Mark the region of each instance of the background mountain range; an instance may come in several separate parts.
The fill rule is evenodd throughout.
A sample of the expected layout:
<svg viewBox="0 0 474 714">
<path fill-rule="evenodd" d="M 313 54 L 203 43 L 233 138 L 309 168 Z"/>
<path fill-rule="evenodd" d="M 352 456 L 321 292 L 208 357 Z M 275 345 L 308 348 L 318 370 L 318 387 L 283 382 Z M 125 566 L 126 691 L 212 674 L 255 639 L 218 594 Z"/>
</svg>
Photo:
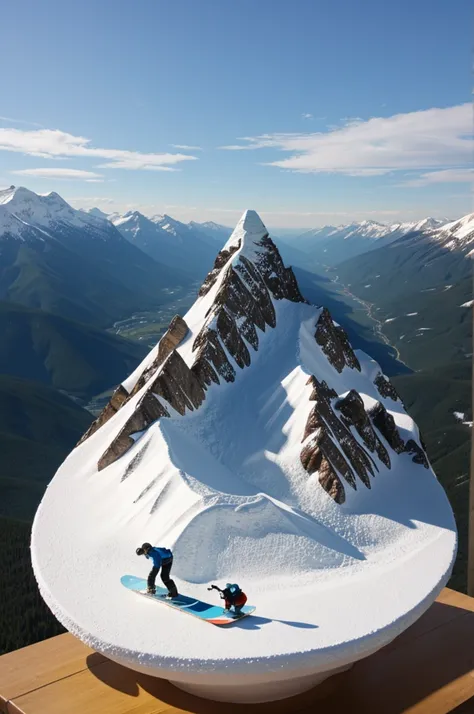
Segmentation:
<svg viewBox="0 0 474 714">
<path fill-rule="evenodd" d="M 89 425 L 119 381 L 129 374 L 163 333 L 175 312 L 183 314 L 194 300 L 198 288 L 232 229 L 213 223 L 184 223 L 166 215 L 148 217 L 137 211 L 108 215 L 96 208 L 86 211 L 75 210 L 54 192 L 42 197 L 23 187 L 0 191 L 0 451 L 3 460 L 0 476 L 0 539 L 28 544 L 30 522 L 46 485 L 58 466 Z M 369 221 L 345 226 L 320 228 L 280 239 L 272 234 L 287 265 L 292 265 L 302 293 L 313 303 L 326 305 L 336 321 L 344 326 L 353 345 L 371 355 L 393 381 L 422 431 L 432 463 L 453 504 L 461 536 L 460 553 L 452 584 L 461 589 L 465 584 L 465 536 L 467 531 L 468 465 L 471 429 L 472 289 L 470 253 L 474 247 L 474 214 L 448 223 L 432 219 L 386 226 Z M 13 645 L 26 644 L 25 635 L 11 635 Z"/>
</svg>

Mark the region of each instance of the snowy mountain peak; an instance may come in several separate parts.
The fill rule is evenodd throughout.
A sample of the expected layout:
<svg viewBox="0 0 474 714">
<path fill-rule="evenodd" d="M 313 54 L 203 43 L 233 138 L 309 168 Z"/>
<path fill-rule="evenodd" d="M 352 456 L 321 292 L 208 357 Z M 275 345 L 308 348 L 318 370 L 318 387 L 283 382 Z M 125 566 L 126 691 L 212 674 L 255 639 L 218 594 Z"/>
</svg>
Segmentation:
<svg viewBox="0 0 474 714">
<path fill-rule="evenodd" d="M 188 226 L 180 221 L 177 220 L 166 214 L 161 215 L 157 214 L 158 215 L 152 216 L 150 220 L 158 225 L 163 230 L 169 233 L 182 239 L 183 235 L 186 235 L 189 231 Z"/>
<path fill-rule="evenodd" d="M 474 212 L 454 221 L 452 221 L 439 227 L 433 231 L 433 236 L 445 249 L 457 251 L 458 250 L 465 252 L 474 241 Z M 469 250 L 466 256 L 471 257 L 474 255 L 474 250 Z"/>
<path fill-rule="evenodd" d="M 203 223 L 198 223 L 194 221 L 190 221 L 189 225 L 194 228 L 203 229 L 209 232 L 216 232 L 229 231 L 228 227 L 221 224 L 217 224 L 216 222 L 212 221 L 207 221 Z"/>
<path fill-rule="evenodd" d="M 257 243 L 269 233 L 258 215 L 254 210 L 246 210 L 241 218 L 232 234 L 223 249 L 228 249 L 240 242 L 241 242 L 244 247 L 250 241 L 254 243 Z"/>
<path fill-rule="evenodd" d="M 19 205 L 37 200 L 39 197 L 36 193 L 24 187 L 17 187 L 13 185 L 8 188 L 0 191 L 0 204 L 14 203 L 15 205 Z"/>
<path fill-rule="evenodd" d="M 379 227 L 383 227 L 383 224 L 380 223 L 375 221 L 369 220 L 363 220 L 362 222 L 354 224 L 354 226 L 365 227 L 374 227 L 372 226 Z"/>
<path fill-rule="evenodd" d="M 41 196 L 49 205 L 54 206 L 58 208 L 70 208 L 69 204 L 56 192 L 53 191 L 46 194 L 41 194 Z"/>
<path fill-rule="evenodd" d="M 109 220 L 109 214 L 106 213 L 100 209 L 96 207 L 92 207 L 94 208 L 85 209 L 81 209 L 87 214 L 96 218 L 99 218 L 103 220 Z"/>
<path fill-rule="evenodd" d="M 22 240 L 29 239 L 37 239 L 59 230 L 64 232 L 70 229 L 80 229 L 104 238 L 111 234 L 111 226 L 95 216 L 73 208 L 58 194 L 53 192 L 44 195 L 38 194 L 24 187 L 12 187 L 0 192 L 0 238 L 11 237 Z"/>
<path fill-rule="evenodd" d="M 471 213 L 455 221 L 450 222 L 443 225 L 440 230 L 444 232 L 448 232 L 455 236 L 459 238 L 463 238 L 470 232 L 474 229 L 474 213 Z"/>
</svg>

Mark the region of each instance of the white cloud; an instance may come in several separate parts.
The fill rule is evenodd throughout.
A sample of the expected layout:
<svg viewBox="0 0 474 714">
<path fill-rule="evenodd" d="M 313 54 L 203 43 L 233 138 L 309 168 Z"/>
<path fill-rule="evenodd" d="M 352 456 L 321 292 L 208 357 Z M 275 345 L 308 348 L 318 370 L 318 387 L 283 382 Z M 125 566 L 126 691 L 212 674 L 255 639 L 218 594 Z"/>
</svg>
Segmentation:
<svg viewBox="0 0 474 714">
<path fill-rule="evenodd" d="M 110 197 L 92 196 L 88 196 L 86 197 L 76 197 L 68 199 L 69 203 L 76 205 L 79 207 L 90 208 L 95 207 L 97 204 L 110 206 L 116 204 L 116 199 Z"/>
<path fill-rule="evenodd" d="M 443 183 L 474 183 L 474 169 L 468 168 L 462 169 L 446 169 L 424 173 L 420 176 L 409 180 L 399 185 L 412 187 L 427 186 Z"/>
<path fill-rule="evenodd" d="M 274 144 L 264 143 L 262 136 L 259 140 L 249 137 L 238 137 L 237 140 L 244 141 L 253 142 L 248 144 L 226 145 L 218 147 L 219 149 L 224 150 L 236 151 L 245 150 L 252 150 L 262 148 L 267 148 L 268 146 L 272 146 Z"/>
<path fill-rule="evenodd" d="M 310 113 L 303 113 L 302 116 L 303 119 L 313 119 L 313 115 Z"/>
<path fill-rule="evenodd" d="M 0 150 L 23 153 L 28 155 L 51 159 L 70 157 L 97 158 L 106 159 L 106 163 L 100 164 L 97 168 L 119 168 L 133 170 L 173 171 L 172 165 L 189 160 L 196 160 L 195 156 L 178 153 L 165 153 L 161 154 L 111 149 L 95 148 L 90 146 L 90 139 L 55 130 L 44 129 L 27 131 L 13 128 L 0 128 Z"/>
<path fill-rule="evenodd" d="M 203 151 L 202 147 L 198 146 L 192 146 L 184 144 L 172 144 L 171 146 L 178 149 L 194 151 Z"/>
<path fill-rule="evenodd" d="M 13 118 L 4 116 L 0 116 L 0 120 L 3 121 L 10 123 L 27 125 L 29 126 L 33 126 L 42 128 L 42 125 L 35 122 L 32 122 Z"/>
<path fill-rule="evenodd" d="M 94 172 L 82 170 L 65 168 L 34 168 L 30 169 L 17 170 L 10 172 L 13 174 L 38 178 L 53 179 L 75 179 L 84 180 L 88 182 L 103 182 L 103 176 Z"/>
<path fill-rule="evenodd" d="M 420 170 L 450 168 L 454 166 L 470 166 L 472 161 L 472 106 L 467 104 L 444 108 L 436 108 L 386 117 L 374 117 L 364 121 L 358 118 L 350 119 L 345 125 L 332 128 L 327 132 L 266 134 L 254 137 L 244 137 L 240 139 L 244 144 L 219 147 L 228 150 L 251 150 L 271 148 L 290 153 L 290 157 L 271 162 L 267 165 L 304 173 L 339 173 L 356 176 L 366 176 L 382 174 L 400 170 Z"/>
</svg>

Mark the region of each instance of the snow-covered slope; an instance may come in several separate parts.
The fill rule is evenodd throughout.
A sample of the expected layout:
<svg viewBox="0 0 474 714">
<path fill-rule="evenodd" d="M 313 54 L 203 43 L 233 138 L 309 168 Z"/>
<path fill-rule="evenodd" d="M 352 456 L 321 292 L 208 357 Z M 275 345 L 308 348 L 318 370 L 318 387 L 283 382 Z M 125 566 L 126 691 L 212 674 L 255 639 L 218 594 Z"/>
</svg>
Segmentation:
<svg viewBox="0 0 474 714">
<path fill-rule="evenodd" d="M 31 228 L 41 229 L 49 234 L 68 228 L 80 229 L 101 238 L 105 239 L 115 232 L 110 230 L 110 224 L 94 215 L 74 209 L 55 192 L 51 192 L 45 195 L 39 195 L 23 187 L 12 186 L 0 192 L 0 238 L 7 236 L 25 240 L 31 232 Z"/>
<path fill-rule="evenodd" d="M 460 251 L 464 252 L 468 251 L 470 257 L 473 253 L 471 246 L 474 240 L 474 212 L 457 220 L 445 224 L 433 231 L 432 236 L 443 248 L 453 251 Z"/>
<path fill-rule="evenodd" d="M 342 239 L 355 238 L 356 236 L 375 240 L 385 233 L 388 226 L 372 221 L 362 221 L 364 222 L 337 226 L 325 226 L 321 228 L 311 229 L 295 239 L 295 241 L 299 247 L 310 246 L 316 241 L 320 241 L 324 239 Z"/>
<path fill-rule="evenodd" d="M 44 599 L 61 622 L 90 646 L 137 670 L 167 678 L 187 690 L 225 701 L 255 701 L 279 698 L 300 691 L 389 642 L 425 611 L 448 580 L 456 551 L 456 531 L 450 506 L 428 463 L 417 428 L 406 413 L 395 390 L 368 355 L 353 351 L 342 328 L 334 323 L 326 309 L 307 304 L 255 211 L 247 211 L 221 252 L 185 319 L 176 317 L 156 347 L 116 391 L 108 405 L 55 475 L 36 514 L 32 535 L 32 564 Z M 227 632 L 130 593 L 119 585 L 122 574 L 146 575 L 147 564 L 135 556 L 135 547 L 145 540 L 174 550 L 173 576 L 181 592 L 207 600 L 209 581 L 239 581 L 258 613 Z"/>
<path fill-rule="evenodd" d="M 294 240 L 295 245 L 323 263 L 331 265 L 382 246 L 388 245 L 403 236 L 416 232 L 428 232 L 440 227 L 443 222 L 432 218 L 426 218 L 417 222 L 396 223 L 391 225 L 386 225 L 372 221 L 365 221 L 344 226 L 334 227 L 328 226 L 306 232 Z"/>
<path fill-rule="evenodd" d="M 150 240 L 152 235 L 155 240 L 159 240 L 169 246 L 175 245 L 175 240 L 169 232 L 165 231 L 158 225 L 138 211 L 129 211 L 124 214 L 112 214 L 111 221 L 116 228 L 125 233 L 129 240 L 135 241 L 140 234 L 144 235 L 142 241 L 145 245 L 147 240 L 144 234 L 148 235 Z"/>
</svg>

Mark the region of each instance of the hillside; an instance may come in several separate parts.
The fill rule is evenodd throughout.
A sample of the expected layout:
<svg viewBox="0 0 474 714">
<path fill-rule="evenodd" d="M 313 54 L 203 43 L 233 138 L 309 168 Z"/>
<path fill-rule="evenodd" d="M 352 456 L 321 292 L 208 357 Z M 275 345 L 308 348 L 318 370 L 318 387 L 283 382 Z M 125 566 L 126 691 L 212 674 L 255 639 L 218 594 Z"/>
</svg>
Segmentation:
<svg viewBox="0 0 474 714">
<path fill-rule="evenodd" d="M 470 249 L 470 241 L 474 239 L 474 214 L 467 216 L 459 221 L 430 232 L 411 233 L 390 244 L 340 263 L 333 269 L 342 283 L 349 286 L 352 292 L 384 309 L 389 309 L 398 298 L 411 293 L 456 283 L 472 275 L 472 264 L 468 257 Z"/>
<path fill-rule="evenodd" d="M 203 277 L 208 271 L 220 246 L 214 238 L 210 239 L 203 230 L 182 223 L 166 216 L 152 220 L 137 211 L 131 211 L 123 215 L 118 215 L 113 218 L 113 224 L 124 238 L 152 258 L 162 264 L 187 275 L 194 279 Z"/>
<path fill-rule="evenodd" d="M 72 320 L 38 310 L 29 309 L 15 304 L 0 301 L 0 374 L 10 375 L 43 383 L 78 397 L 90 397 L 118 383 L 124 374 L 133 369 L 146 352 L 146 348 L 137 343 Z"/>
<path fill-rule="evenodd" d="M 472 349 L 472 306 L 473 288 L 472 279 L 470 276 L 456 283 L 439 286 L 423 291 L 409 292 L 394 299 L 389 308 L 381 295 L 377 300 L 377 305 L 381 302 L 384 307 L 380 310 L 380 314 L 386 321 L 383 326 L 384 333 L 392 343 L 396 345 L 405 361 L 415 370 L 423 370 L 451 364 L 464 359 L 470 364 Z"/>
<path fill-rule="evenodd" d="M 184 272 L 156 262 L 124 238 L 110 222 L 73 209 L 56 194 L 38 195 L 24 188 L 12 188 L 0 192 L 0 299 L 47 311 L 97 326 L 105 326 L 136 311 L 155 307 L 168 301 L 170 291 L 189 284 L 190 279 Z"/>
<path fill-rule="evenodd" d="M 47 485 L 61 462 L 90 424 L 93 416 L 64 395 L 44 385 L 0 374 L 0 446 L 1 462 L 0 485 L 0 516 L 31 520 Z"/>
<path fill-rule="evenodd" d="M 430 231 L 442 225 L 442 221 L 430 218 L 415 222 L 397 223 L 390 225 L 385 225 L 378 222 L 365 220 L 359 223 L 337 226 L 326 226 L 322 228 L 313 229 L 293 238 L 292 242 L 296 247 L 305 252 L 314 260 L 323 265 L 335 265 L 361 254 L 386 246 L 409 233 Z"/>
</svg>

